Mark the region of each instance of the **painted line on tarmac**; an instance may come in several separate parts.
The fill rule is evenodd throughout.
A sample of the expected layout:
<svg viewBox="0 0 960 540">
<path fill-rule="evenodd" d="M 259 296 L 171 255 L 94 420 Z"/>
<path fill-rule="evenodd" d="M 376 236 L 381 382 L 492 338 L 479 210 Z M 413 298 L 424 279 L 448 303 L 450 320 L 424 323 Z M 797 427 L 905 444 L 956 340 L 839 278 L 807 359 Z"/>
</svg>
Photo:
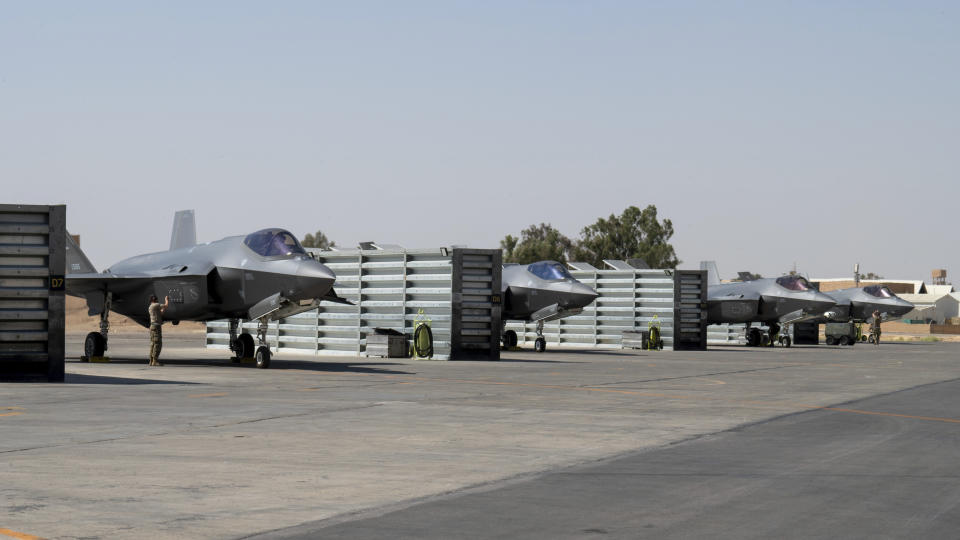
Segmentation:
<svg viewBox="0 0 960 540">
<path fill-rule="evenodd" d="M 17 407 L 0 407 L 0 411 L 6 411 L 4 412 L 0 412 L 0 417 L 8 417 L 20 415 L 24 414 L 22 407 Z"/>
<path fill-rule="evenodd" d="M 219 393 L 196 394 L 189 395 L 186 397 L 193 398 L 217 397 L 223 397 L 229 394 L 225 392 L 221 392 Z"/>
<path fill-rule="evenodd" d="M 37 536 L 19 532 L 4 528 L 0 528 L 0 535 L 6 536 L 20 540 L 45 540 L 41 537 Z"/>
</svg>

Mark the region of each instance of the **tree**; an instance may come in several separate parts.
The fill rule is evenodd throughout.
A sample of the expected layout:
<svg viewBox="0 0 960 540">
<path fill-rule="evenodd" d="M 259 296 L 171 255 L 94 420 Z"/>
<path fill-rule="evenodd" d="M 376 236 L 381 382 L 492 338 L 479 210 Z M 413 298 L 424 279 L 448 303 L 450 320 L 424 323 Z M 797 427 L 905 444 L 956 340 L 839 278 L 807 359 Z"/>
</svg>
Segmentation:
<svg viewBox="0 0 960 540">
<path fill-rule="evenodd" d="M 883 279 L 883 276 L 877 274 L 872 272 L 869 272 L 862 276 L 863 279 L 872 280 L 878 280 Z"/>
<path fill-rule="evenodd" d="M 326 235 L 321 231 L 318 230 L 315 235 L 309 233 L 305 235 L 301 243 L 306 248 L 316 248 L 326 250 L 337 246 L 334 241 L 330 241 Z"/>
<path fill-rule="evenodd" d="M 519 239 L 508 234 L 501 242 L 501 247 L 504 251 L 504 262 L 526 264 L 542 260 L 552 260 L 565 263 L 573 246 L 573 242 L 549 224 L 542 223 L 538 225 L 532 225 L 522 231 Z"/>
<path fill-rule="evenodd" d="M 674 248 L 668 241 L 675 233 L 670 219 L 658 220 L 657 211 L 655 205 L 649 205 L 642 210 L 635 206 L 629 206 L 620 216 L 610 215 L 607 219 L 601 218 L 595 223 L 584 228 L 573 252 L 573 260 L 588 262 L 598 268 L 603 268 L 603 259 L 625 260 L 635 258 L 643 259 L 652 268 L 675 268 L 681 262 L 677 258 Z"/>
</svg>

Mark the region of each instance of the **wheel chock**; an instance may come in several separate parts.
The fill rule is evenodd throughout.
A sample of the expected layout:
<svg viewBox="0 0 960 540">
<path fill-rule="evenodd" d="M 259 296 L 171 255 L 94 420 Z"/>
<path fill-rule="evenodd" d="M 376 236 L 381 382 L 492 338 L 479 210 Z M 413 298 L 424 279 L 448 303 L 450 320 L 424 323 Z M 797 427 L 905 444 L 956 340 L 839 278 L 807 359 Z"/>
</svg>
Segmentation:
<svg viewBox="0 0 960 540">
<path fill-rule="evenodd" d="M 110 361 L 110 357 L 104 356 L 93 356 L 95 357 L 90 357 L 88 361 L 92 363 L 109 363 Z"/>
</svg>

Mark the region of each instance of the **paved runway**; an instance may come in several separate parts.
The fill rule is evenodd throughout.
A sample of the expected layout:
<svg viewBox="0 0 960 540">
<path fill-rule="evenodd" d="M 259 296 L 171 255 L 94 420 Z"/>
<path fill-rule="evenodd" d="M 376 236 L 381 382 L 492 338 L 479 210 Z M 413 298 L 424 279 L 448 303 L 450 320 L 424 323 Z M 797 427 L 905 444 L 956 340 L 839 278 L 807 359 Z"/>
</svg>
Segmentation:
<svg viewBox="0 0 960 540">
<path fill-rule="evenodd" d="M 958 344 L 892 344 L 879 347 L 763 349 L 724 348 L 701 352 L 505 352 L 503 362 L 439 362 L 368 358 L 328 358 L 279 353 L 268 371 L 229 362 L 226 351 L 202 349 L 202 336 L 166 336 L 162 368 L 146 367 L 147 341 L 145 335 L 111 337 L 111 364 L 78 363 L 82 335 L 68 336 L 67 384 L 0 384 L 0 531 L 51 538 L 238 538 L 273 531 L 282 536 L 308 533 L 393 537 L 411 523 L 380 527 L 375 519 L 405 519 L 406 512 L 436 512 L 413 518 L 432 525 L 410 536 L 529 537 L 615 535 L 750 537 L 743 524 L 756 523 L 756 536 L 835 534 L 843 521 L 850 536 L 876 533 L 876 516 L 901 522 L 908 532 L 935 536 L 952 523 L 956 493 L 936 481 L 954 481 L 952 430 L 958 429 L 952 382 L 959 377 Z M 837 411 L 835 405 L 867 399 L 854 407 L 864 412 Z M 941 382 L 886 398 L 874 397 Z M 592 465 L 611 473 L 587 474 Z M 896 491 L 872 488 L 890 483 Z"/>
<path fill-rule="evenodd" d="M 960 384 L 953 380 L 822 410 L 797 414 L 594 465 L 571 468 L 507 486 L 443 498 L 379 516 L 326 527 L 323 522 L 257 537 L 352 539 L 387 538 L 447 539 L 460 538 L 652 538 L 675 539 L 706 538 L 754 539 L 866 538 L 958 538 L 960 531 Z"/>
</svg>

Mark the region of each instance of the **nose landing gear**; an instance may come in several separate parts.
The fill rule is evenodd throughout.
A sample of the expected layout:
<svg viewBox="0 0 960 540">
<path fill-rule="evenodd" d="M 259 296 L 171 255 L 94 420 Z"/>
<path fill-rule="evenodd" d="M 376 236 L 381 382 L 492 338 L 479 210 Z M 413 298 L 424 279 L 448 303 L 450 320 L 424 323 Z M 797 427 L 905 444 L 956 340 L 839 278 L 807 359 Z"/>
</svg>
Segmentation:
<svg viewBox="0 0 960 540">
<path fill-rule="evenodd" d="M 229 324 L 230 342 L 229 347 L 236 355 L 231 359 L 234 363 L 238 363 L 244 360 L 251 359 L 255 361 L 257 368 L 264 369 L 269 367 L 271 359 L 271 353 L 266 338 L 268 321 L 265 317 L 258 320 L 257 339 L 259 346 L 255 345 L 253 336 L 245 333 L 238 335 L 239 323 L 239 319 L 230 319 Z"/>
</svg>

